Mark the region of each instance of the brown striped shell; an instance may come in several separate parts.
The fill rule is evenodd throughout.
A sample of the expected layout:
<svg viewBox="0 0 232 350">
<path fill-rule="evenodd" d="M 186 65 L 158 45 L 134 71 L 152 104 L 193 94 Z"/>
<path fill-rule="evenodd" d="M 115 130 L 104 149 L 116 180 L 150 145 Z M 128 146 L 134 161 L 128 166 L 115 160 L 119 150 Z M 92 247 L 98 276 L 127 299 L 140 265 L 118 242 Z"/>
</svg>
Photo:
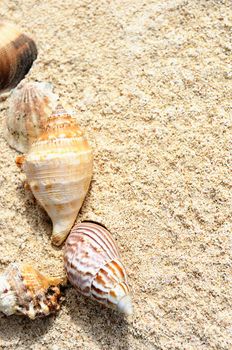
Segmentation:
<svg viewBox="0 0 232 350">
<path fill-rule="evenodd" d="M 51 84 L 43 82 L 28 82 L 22 81 L 12 92 L 9 99 L 9 111 L 6 120 L 5 137 L 10 146 L 23 153 L 28 152 L 30 146 L 38 137 L 41 133 L 48 118 L 52 113 L 56 106 L 58 96 L 53 93 Z"/>
<path fill-rule="evenodd" d="M 37 57 L 37 49 L 35 44 L 33 40 L 26 35 L 20 32 L 16 27 L 11 24 L 0 21 L 0 93 L 11 89 L 17 86 L 17 85 L 25 76 L 29 71 L 34 61 Z"/>
<path fill-rule="evenodd" d="M 71 229 L 88 191 L 92 175 L 93 158 L 92 151 L 83 133 L 77 124 L 74 118 L 59 106 L 55 113 L 48 119 L 43 132 L 36 142 L 33 143 L 28 154 L 26 155 L 23 167 L 27 177 L 27 181 L 35 197 L 48 214 L 53 222 L 52 244 L 59 245 L 65 240 Z M 20 156 L 17 160 L 18 164 L 24 162 Z"/>
<path fill-rule="evenodd" d="M 27 264 L 20 265 L 15 263 L 9 265 L 5 272 L 0 277 L 0 311 L 7 315 L 18 314 L 25 315 L 32 319 L 44 316 L 57 311 L 60 307 L 60 301 L 61 295 L 59 285 L 64 282 L 64 279 L 47 277 L 43 275 L 31 266 Z"/>
<path fill-rule="evenodd" d="M 132 307 L 129 288 L 125 269 L 121 261 L 115 241 L 107 229 L 101 225 L 90 222 L 84 222 L 74 226 L 66 242 L 64 254 L 64 259 L 65 267 L 68 279 L 78 292 L 95 300 L 109 307 L 117 310 L 128 315 L 132 313 Z"/>
</svg>

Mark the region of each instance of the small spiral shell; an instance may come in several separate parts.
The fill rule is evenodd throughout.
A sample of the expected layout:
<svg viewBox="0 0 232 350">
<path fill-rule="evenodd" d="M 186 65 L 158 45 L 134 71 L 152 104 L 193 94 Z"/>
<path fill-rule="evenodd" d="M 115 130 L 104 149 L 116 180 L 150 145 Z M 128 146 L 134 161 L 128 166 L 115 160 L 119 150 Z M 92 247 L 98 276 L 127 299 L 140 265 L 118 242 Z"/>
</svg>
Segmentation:
<svg viewBox="0 0 232 350">
<path fill-rule="evenodd" d="M 74 226 L 66 242 L 64 254 L 64 259 L 65 267 L 68 279 L 78 292 L 95 300 L 109 307 L 117 310 L 128 315 L 133 313 L 132 307 L 130 293 L 125 269 L 121 261 L 115 241 L 107 229 L 101 225 L 90 222 L 84 222 Z"/>
<path fill-rule="evenodd" d="M 17 85 L 25 76 L 29 71 L 34 61 L 37 57 L 37 50 L 35 42 L 30 38 L 26 35 L 21 33 L 16 27 L 11 24 L 0 21 L 0 93 L 11 89 L 17 86 Z"/>
<path fill-rule="evenodd" d="M 42 317 L 59 310 L 60 306 L 61 293 L 58 285 L 63 283 L 65 279 L 47 277 L 43 275 L 31 266 L 27 264 L 18 264 L 14 263 L 9 265 L 5 272 L 0 277 L 0 311 L 9 316 L 13 314 L 18 314 L 25 315 L 32 319 L 38 317 Z"/>
<path fill-rule="evenodd" d="M 40 136 L 37 141 L 33 143 L 27 155 L 23 164 L 23 169 L 26 174 L 28 183 L 36 199 L 49 215 L 53 223 L 52 243 L 56 245 L 60 245 L 68 235 L 86 196 L 90 183 L 92 175 L 93 159 L 92 151 L 87 141 L 79 127 L 76 123 L 75 119 L 59 106 L 55 113 L 47 120 L 44 131 Z M 20 156 L 16 162 L 20 164 L 24 161 Z"/>
</svg>

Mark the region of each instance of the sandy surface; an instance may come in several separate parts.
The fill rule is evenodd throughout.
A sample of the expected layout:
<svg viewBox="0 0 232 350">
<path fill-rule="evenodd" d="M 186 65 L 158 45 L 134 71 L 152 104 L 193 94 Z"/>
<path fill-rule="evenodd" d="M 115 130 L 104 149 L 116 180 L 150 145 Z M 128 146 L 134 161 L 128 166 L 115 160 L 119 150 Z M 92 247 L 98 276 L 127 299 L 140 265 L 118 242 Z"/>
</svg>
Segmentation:
<svg viewBox="0 0 232 350">
<path fill-rule="evenodd" d="M 76 294 L 71 287 L 65 291 L 66 300 L 59 314 L 33 322 L 16 316 L 0 318 L 0 349 L 66 350 L 155 349 L 208 349 L 232 350 L 231 253 L 232 244 L 230 214 L 231 204 L 229 171 L 232 82 L 231 57 L 232 0 L 188 0 L 79 0 L 1 1 L 0 16 L 12 20 L 35 37 L 39 51 L 39 58 L 30 73 L 30 79 L 50 81 L 54 84 L 56 92 L 77 111 L 78 121 L 85 130 L 95 150 L 94 179 L 78 220 L 89 219 L 100 221 L 110 229 L 119 245 L 133 291 L 135 315 L 127 319 Z M 54 274 L 62 274 L 62 249 L 54 249 L 50 243 L 51 224 L 46 214 L 36 203 L 31 194 L 23 189 L 22 181 L 24 177 L 14 163 L 17 152 L 9 148 L 2 136 L 4 119 L 7 113 L 8 101 L 0 104 L 1 131 L 0 194 L 0 255 L 1 271 L 12 261 L 31 261 L 42 270 Z"/>
</svg>

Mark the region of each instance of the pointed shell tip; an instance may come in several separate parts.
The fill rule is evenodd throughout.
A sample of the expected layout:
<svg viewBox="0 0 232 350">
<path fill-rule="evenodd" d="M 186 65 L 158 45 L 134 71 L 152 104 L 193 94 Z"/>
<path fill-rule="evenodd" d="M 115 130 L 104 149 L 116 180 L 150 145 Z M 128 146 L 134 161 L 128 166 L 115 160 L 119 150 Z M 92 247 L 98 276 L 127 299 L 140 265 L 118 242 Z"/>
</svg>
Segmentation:
<svg viewBox="0 0 232 350">
<path fill-rule="evenodd" d="M 118 307 L 119 311 L 123 313 L 128 316 L 133 314 L 133 308 L 130 295 L 127 295 L 123 297 L 120 301 L 118 305 Z"/>
</svg>

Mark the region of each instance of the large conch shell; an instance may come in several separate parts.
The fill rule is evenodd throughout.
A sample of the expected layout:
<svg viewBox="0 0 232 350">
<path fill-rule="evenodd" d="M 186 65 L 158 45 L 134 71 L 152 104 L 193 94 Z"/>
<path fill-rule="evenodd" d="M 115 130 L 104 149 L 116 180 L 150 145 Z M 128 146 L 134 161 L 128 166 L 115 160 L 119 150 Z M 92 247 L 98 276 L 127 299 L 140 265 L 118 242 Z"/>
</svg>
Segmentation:
<svg viewBox="0 0 232 350">
<path fill-rule="evenodd" d="M 84 222 L 74 226 L 65 244 L 64 261 L 68 279 L 78 292 L 95 300 L 109 307 L 117 310 L 125 314 L 129 315 L 133 312 L 126 272 L 121 262 L 117 247 L 113 238 L 107 229 L 101 225 L 90 222 Z"/>
<path fill-rule="evenodd" d="M 19 165 L 23 163 L 23 169 L 26 174 L 28 183 L 35 197 L 51 218 L 53 224 L 52 243 L 59 246 L 64 241 L 72 227 L 86 195 L 89 187 L 92 175 L 93 158 L 92 151 L 87 141 L 79 127 L 76 123 L 75 119 L 59 106 L 56 111 L 48 120 L 44 131 L 35 143 L 33 143 L 24 161 L 23 157 L 18 157 L 16 161 Z"/>
<path fill-rule="evenodd" d="M 46 277 L 29 265 L 25 264 L 20 265 L 15 263 L 9 265 L 5 272 L 0 277 L 0 311 L 7 315 L 18 314 L 25 315 L 32 319 L 39 317 L 45 316 L 60 309 L 60 303 L 61 295 L 59 285 L 63 283 L 65 279 L 59 278 L 54 278 Z"/>
<path fill-rule="evenodd" d="M 21 33 L 16 27 L 11 24 L 0 21 L 0 93 L 11 89 L 17 86 L 17 85 L 25 76 L 29 71 L 34 61 L 37 57 L 37 50 L 35 42 L 30 38 L 24 34 Z"/>
<path fill-rule="evenodd" d="M 56 106 L 58 96 L 53 93 L 51 84 L 43 82 L 28 82 L 22 81 L 12 92 L 9 99 L 9 111 L 6 120 L 5 137 L 10 146 L 23 153 L 26 153 L 29 149 L 30 145 L 35 141 L 44 129 L 44 125 L 50 115 Z"/>
</svg>

